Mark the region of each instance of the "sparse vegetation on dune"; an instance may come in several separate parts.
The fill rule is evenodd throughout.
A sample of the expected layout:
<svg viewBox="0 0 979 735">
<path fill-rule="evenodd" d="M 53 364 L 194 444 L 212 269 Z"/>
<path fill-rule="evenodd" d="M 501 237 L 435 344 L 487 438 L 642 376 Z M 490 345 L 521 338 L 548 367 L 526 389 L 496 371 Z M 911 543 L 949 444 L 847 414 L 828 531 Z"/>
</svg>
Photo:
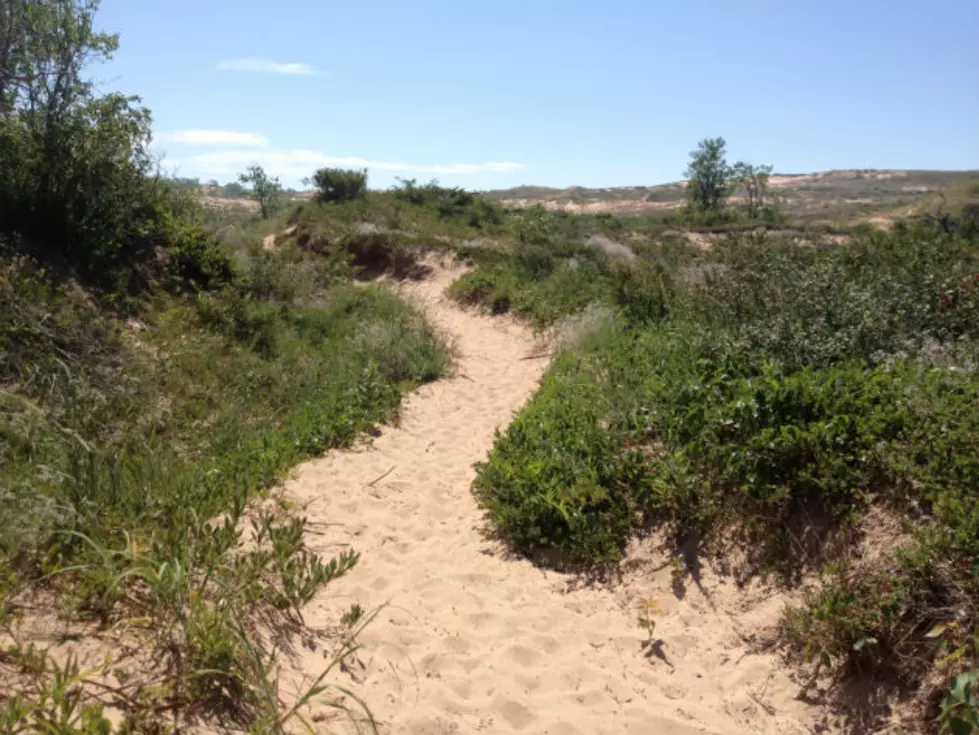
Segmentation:
<svg viewBox="0 0 979 735">
<path fill-rule="evenodd" d="M 783 210 L 795 222 L 823 223 L 841 226 L 858 222 L 877 213 L 895 210 L 904 214 L 923 197 L 976 178 L 977 171 L 832 170 L 808 174 L 773 173 L 769 180 L 771 192 L 779 198 Z M 564 189 L 525 186 L 486 192 L 487 197 L 506 206 L 543 206 L 553 211 L 566 211 L 578 214 L 607 213 L 622 217 L 659 217 L 683 207 L 686 202 L 686 182 L 674 182 L 660 185 L 604 188 L 573 187 Z M 740 184 L 732 194 L 734 200 L 747 202 L 748 191 Z"/>
</svg>

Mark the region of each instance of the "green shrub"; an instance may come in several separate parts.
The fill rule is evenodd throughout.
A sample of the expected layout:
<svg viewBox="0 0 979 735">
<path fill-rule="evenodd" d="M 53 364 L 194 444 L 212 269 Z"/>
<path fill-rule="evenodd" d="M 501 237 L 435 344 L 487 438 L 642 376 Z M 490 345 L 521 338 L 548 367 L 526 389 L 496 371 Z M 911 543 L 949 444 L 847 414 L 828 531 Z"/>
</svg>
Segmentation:
<svg viewBox="0 0 979 735">
<path fill-rule="evenodd" d="M 531 401 L 504 434 L 497 436 L 489 461 L 478 465 L 474 491 L 498 530 L 514 548 L 527 552 L 543 546 L 559 549 L 573 560 L 613 560 L 619 558 L 625 537 L 634 526 L 638 508 L 627 487 L 617 482 L 636 469 L 636 457 L 622 450 L 614 435 L 603 424 L 602 400 L 594 381 L 588 381 L 589 371 L 579 358 L 570 354 L 560 358 Z"/>
<path fill-rule="evenodd" d="M 225 253 L 198 227 L 199 211 L 185 190 L 152 175 L 153 161 L 148 151 L 150 137 L 149 112 L 137 106 L 135 99 L 112 94 L 97 99 L 82 90 L 80 96 L 51 115 L 35 115 L 16 106 L 0 112 L 0 169 L 17 173 L 0 182 L 0 235 L 22 252 L 62 273 L 67 268 L 118 306 L 125 306 L 130 298 L 145 292 L 159 280 L 175 279 L 179 285 L 195 284 L 205 288 L 228 279 L 230 268 Z"/>
<path fill-rule="evenodd" d="M 165 219 L 169 279 L 174 285 L 206 290 L 229 284 L 233 277 L 233 271 L 229 255 L 197 221 L 182 221 L 171 215 Z"/>
<path fill-rule="evenodd" d="M 853 538 L 872 505 L 910 518 L 902 549 L 873 564 L 838 556 L 783 622 L 783 641 L 804 659 L 845 680 L 854 672 L 912 690 L 940 674 L 943 682 L 957 677 L 942 707 L 941 726 L 953 732 L 973 715 L 965 682 L 979 660 L 979 411 L 978 252 L 974 238 L 960 230 L 902 225 L 890 233 L 867 229 L 844 245 L 821 243 L 805 246 L 763 232 L 733 233 L 707 253 L 665 245 L 633 263 L 584 263 L 579 253 L 548 238 L 516 248 L 506 260 L 480 266 L 456 285 L 455 297 L 487 304 L 505 298 L 509 308 L 542 324 L 578 309 L 585 298 L 618 307 L 620 318 L 582 340 L 568 342 L 543 379 L 540 391 L 497 439 L 488 460 L 478 467 L 474 490 L 497 532 L 522 553 L 551 548 L 562 558 L 587 563 L 617 559 L 635 531 L 661 525 L 679 545 L 696 538 L 710 549 L 739 544 L 747 554 L 741 573 L 776 571 L 787 581 L 839 546 L 824 541 Z"/>
<path fill-rule="evenodd" d="M 317 199 L 323 203 L 336 202 L 344 202 L 358 199 L 366 193 L 367 185 L 367 169 L 360 171 L 332 168 L 323 168 L 316 171 L 313 176 L 313 182 L 317 190 Z"/>
<path fill-rule="evenodd" d="M 523 244 L 536 245 L 548 245 L 557 233 L 559 225 L 557 217 L 539 205 L 535 205 L 511 216 L 510 225 L 518 241 Z"/>
<path fill-rule="evenodd" d="M 763 235 L 732 235 L 719 251 L 689 303 L 692 318 L 715 327 L 717 353 L 736 358 L 754 354 L 760 360 L 775 358 L 787 367 L 820 366 L 854 358 L 878 362 L 890 356 L 917 352 L 930 343 L 948 343 L 976 335 L 976 256 L 967 239 L 951 238 L 940 233 L 919 230 L 890 236 L 873 232 L 843 247 L 801 248 L 795 245 L 774 243 Z"/>
<path fill-rule="evenodd" d="M 909 593 L 913 594 L 913 588 L 903 576 L 885 572 L 874 574 L 852 574 L 842 562 L 832 570 L 830 578 L 816 591 L 810 592 L 803 607 L 790 609 L 783 624 L 787 640 L 801 650 L 808 662 L 816 662 L 827 668 L 831 667 L 837 658 L 842 659 L 847 674 L 854 675 L 862 671 L 880 673 L 883 669 L 911 677 L 922 672 L 902 671 L 898 653 L 909 653 L 907 646 L 899 651 L 908 632 L 905 620 L 911 611 Z M 922 639 L 917 643 L 927 643 Z"/>
<path fill-rule="evenodd" d="M 517 265 L 525 270 L 530 280 L 535 281 L 540 281 L 552 275 L 558 265 L 558 260 L 552 251 L 547 248 L 540 246 L 529 245 L 520 247 L 517 251 L 514 259 Z"/>
<path fill-rule="evenodd" d="M 629 319 L 635 323 L 653 323 L 668 317 L 670 304 L 674 297 L 675 289 L 671 276 L 661 263 L 641 261 L 631 263 L 615 263 L 611 271 L 615 282 L 615 296 L 617 304 L 623 308 Z"/>
<path fill-rule="evenodd" d="M 702 210 L 690 207 L 683 207 L 677 210 L 667 213 L 663 218 L 663 223 L 670 226 L 687 227 L 710 227 L 735 224 L 745 224 L 750 222 L 744 214 L 735 209 L 727 208 Z"/>
<path fill-rule="evenodd" d="M 952 679 L 947 696 L 943 699 L 939 720 L 942 732 L 948 732 L 954 735 L 973 735 L 979 732 L 979 669 L 974 669 L 958 675 Z"/>
<path fill-rule="evenodd" d="M 463 303 L 485 305 L 494 315 L 511 311 L 541 326 L 552 325 L 563 317 L 579 312 L 593 302 L 611 302 L 612 283 L 604 262 L 590 258 L 567 260 L 557 258 L 553 251 L 541 246 L 524 245 L 519 247 L 514 256 L 506 262 L 485 265 L 458 279 L 449 289 L 449 295 Z"/>
</svg>

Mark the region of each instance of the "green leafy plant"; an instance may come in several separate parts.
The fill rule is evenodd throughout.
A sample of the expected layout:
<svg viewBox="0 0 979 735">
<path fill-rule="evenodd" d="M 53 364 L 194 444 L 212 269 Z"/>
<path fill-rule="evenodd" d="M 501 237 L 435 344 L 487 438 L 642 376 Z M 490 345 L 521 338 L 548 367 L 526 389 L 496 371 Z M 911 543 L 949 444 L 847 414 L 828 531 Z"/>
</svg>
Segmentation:
<svg viewBox="0 0 979 735">
<path fill-rule="evenodd" d="M 954 735 L 972 735 L 979 732 L 979 669 L 974 669 L 958 675 L 952 679 L 947 696 L 942 700 L 939 722 L 942 732 Z"/>
<path fill-rule="evenodd" d="M 312 178 L 314 184 L 318 192 L 316 197 L 322 202 L 342 202 L 354 200 L 362 196 L 366 192 L 367 182 L 367 170 L 359 171 L 332 168 L 323 168 L 316 171 Z"/>
<path fill-rule="evenodd" d="M 246 172 L 239 175 L 239 182 L 250 187 L 251 195 L 259 205 L 262 218 L 269 219 L 279 205 L 282 193 L 282 188 L 278 178 L 268 176 L 262 167 L 257 165 L 251 165 Z"/>
<path fill-rule="evenodd" d="M 0 694 L 0 731 L 14 735 L 31 732 L 57 733 L 57 735 L 109 735 L 114 731 L 109 720 L 103 714 L 103 706 L 95 702 L 86 701 L 84 683 L 101 669 L 82 671 L 75 657 L 70 655 L 63 666 L 50 660 L 46 651 L 30 645 L 26 648 L 14 647 L 0 655 L 0 661 L 5 659 L 16 666 L 31 683 L 33 694 L 29 698 L 19 694 Z"/>
</svg>

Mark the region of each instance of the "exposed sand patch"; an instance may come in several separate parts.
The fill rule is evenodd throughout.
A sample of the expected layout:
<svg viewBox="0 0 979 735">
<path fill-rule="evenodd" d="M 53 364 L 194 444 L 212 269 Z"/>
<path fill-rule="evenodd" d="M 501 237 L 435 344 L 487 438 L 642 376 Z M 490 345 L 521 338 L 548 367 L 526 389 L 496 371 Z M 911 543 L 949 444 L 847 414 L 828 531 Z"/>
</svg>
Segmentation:
<svg viewBox="0 0 979 735">
<path fill-rule="evenodd" d="M 701 589 L 691 584 L 682 600 L 671 591 L 671 570 L 655 547 L 638 544 L 623 567 L 624 579 L 614 586 L 581 584 L 575 576 L 539 569 L 526 560 L 509 558 L 502 547 L 479 534 L 483 519 L 470 493 L 474 462 L 486 458 L 495 433 L 531 395 L 547 365 L 545 359 L 525 359 L 540 352 L 529 330 L 512 320 L 462 311 L 441 293 L 463 271 L 439 266 L 433 278 L 402 288 L 425 308 L 433 322 L 456 341 L 459 352 L 458 376 L 419 389 L 404 405 L 400 427 L 386 427 L 370 445 L 333 453 L 303 465 L 284 491 L 287 498 L 303 505 L 317 534 L 308 541 L 328 556 L 351 547 L 363 553 L 360 565 L 348 576 L 330 585 L 304 612 L 309 626 L 331 627 L 354 602 L 368 609 L 388 603 L 366 634 L 372 646 L 343 682 L 365 698 L 388 733 L 546 733 L 553 735 L 740 733 L 808 734 L 818 711 L 793 698 L 798 688 L 773 652 L 750 653 L 747 640 L 765 640 L 786 599 L 763 588 L 741 590 L 705 571 Z M 325 666 L 321 650 L 300 650 L 284 678 L 286 696 L 295 677 L 315 677 Z M 653 646 L 636 618 L 650 599 L 658 605 Z M 353 728 L 320 705 L 311 714 L 333 731 L 346 732 Z"/>
</svg>

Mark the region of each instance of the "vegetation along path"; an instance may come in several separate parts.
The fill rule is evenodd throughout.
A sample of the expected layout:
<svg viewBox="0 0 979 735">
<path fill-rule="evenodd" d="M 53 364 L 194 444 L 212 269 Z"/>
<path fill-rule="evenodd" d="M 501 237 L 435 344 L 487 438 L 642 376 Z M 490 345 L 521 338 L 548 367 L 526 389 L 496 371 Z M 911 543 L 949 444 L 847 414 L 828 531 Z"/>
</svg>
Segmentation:
<svg viewBox="0 0 979 735">
<path fill-rule="evenodd" d="M 481 533 L 482 516 L 470 492 L 474 463 L 488 455 L 495 433 L 531 395 L 547 365 L 530 331 L 509 318 L 483 316 L 461 309 L 442 295 L 460 270 L 439 267 L 433 277 L 404 287 L 456 344 L 458 359 L 455 377 L 422 387 L 406 401 L 398 427 L 387 427 L 372 443 L 304 464 L 286 488 L 286 498 L 305 507 L 315 534 L 309 544 L 327 556 L 352 547 L 363 554 L 359 566 L 313 601 L 303 614 L 312 627 L 331 625 L 353 604 L 385 608 L 365 632 L 369 644 L 343 683 L 365 698 L 385 733 L 547 733 L 554 735 L 614 733 L 809 733 L 813 712 L 794 698 L 799 689 L 772 652 L 750 653 L 751 633 L 776 621 L 783 601 L 759 590 L 737 593 L 716 581 L 704 580 L 711 592 L 692 592 L 680 601 L 670 591 L 670 570 L 650 554 L 634 548 L 616 585 L 588 585 L 573 576 L 539 569 L 525 559 L 515 559 Z M 323 668 L 322 653 L 305 650 L 295 655 L 293 676 L 313 676 Z M 314 711 L 313 719 L 339 732 L 351 725 L 330 710 Z M 636 621 L 644 608 L 656 623 L 652 640 Z"/>
</svg>

